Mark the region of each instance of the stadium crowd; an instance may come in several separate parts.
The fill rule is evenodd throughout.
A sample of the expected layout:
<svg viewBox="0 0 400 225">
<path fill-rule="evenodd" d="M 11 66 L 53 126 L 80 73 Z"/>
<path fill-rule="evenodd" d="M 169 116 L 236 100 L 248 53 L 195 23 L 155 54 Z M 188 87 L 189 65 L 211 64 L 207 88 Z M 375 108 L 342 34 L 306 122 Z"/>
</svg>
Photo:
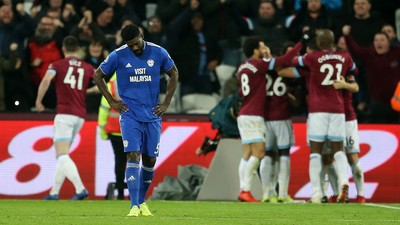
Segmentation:
<svg viewBox="0 0 400 225">
<path fill-rule="evenodd" d="M 62 58 L 61 44 L 64 37 L 70 35 L 77 37 L 82 47 L 81 58 L 96 68 L 107 57 L 108 53 L 123 43 L 120 33 L 121 28 L 127 24 L 133 23 L 140 26 L 146 40 L 162 46 L 168 50 L 179 69 L 179 97 L 194 93 L 223 97 L 222 91 L 228 83 L 221 85 L 215 70 L 220 65 L 228 65 L 236 68 L 245 59 L 241 47 L 245 36 L 260 35 L 270 49 L 273 56 L 279 56 L 289 44 L 299 41 L 304 33 L 324 28 L 333 30 L 338 47 L 345 49 L 347 45 L 359 69 L 359 74 L 356 78 L 361 90 L 352 97 L 359 122 L 384 123 L 397 123 L 400 115 L 390 108 L 390 100 L 400 79 L 400 55 L 397 49 L 400 44 L 399 38 L 400 18 L 400 1 L 396 0 L 258 0 L 118 0 L 33 0 L 28 6 L 21 0 L 0 0 L 0 111 L 16 111 L 27 112 L 34 111 L 34 102 L 38 87 L 47 70 L 49 64 Z M 307 114 L 306 100 L 307 92 L 304 80 L 299 79 L 291 83 L 291 91 L 300 101 L 293 109 L 293 114 L 303 116 Z M 48 111 L 54 111 L 56 106 L 55 89 L 52 83 L 43 101 Z M 100 102 L 101 94 L 92 94 L 87 97 L 87 113 L 97 113 Z M 375 38 L 378 33 L 389 39 L 391 44 L 390 49 L 379 52 L 383 47 Z M 166 92 L 166 82 L 161 83 L 161 92 Z M 149 5 L 156 6 L 155 10 L 149 10 Z M 386 61 L 385 65 L 380 64 L 381 60 Z M 399 16 L 396 20 L 396 9 Z"/>
</svg>

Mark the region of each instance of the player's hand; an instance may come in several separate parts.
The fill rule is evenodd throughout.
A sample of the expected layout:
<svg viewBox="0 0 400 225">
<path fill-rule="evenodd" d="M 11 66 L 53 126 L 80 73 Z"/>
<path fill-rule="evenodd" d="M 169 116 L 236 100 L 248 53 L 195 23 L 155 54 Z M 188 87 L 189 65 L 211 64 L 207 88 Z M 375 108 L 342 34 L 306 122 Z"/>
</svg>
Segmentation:
<svg viewBox="0 0 400 225">
<path fill-rule="evenodd" d="M 128 107 L 127 107 L 126 103 L 123 102 L 119 100 L 115 100 L 111 102 L 109 102 L 110 107 L 116 110 L 120 113 L 122 112 L 120 111 L 126 112 L 128 111 Z"/>
<path fill-rule="evenodd" d="M 346 87 L 346 82 L 344 77 L 342 76 L 341 75 L 339 80 L 334 80 L 334 81 L 333 85 L 335 89 L 345 89 Z"/>
<path fill-rule="evenodd" d="M 107 140 L 108 139 L 108 135 L 105 131 L 104 129 L 100 129 L 100 136 L 102 140 Z"/>
<path fill-rule="evenodd" d="M 304 32 L 303 33 L 301 40 L 301 42 L 304 46 L 305 45 L 312 39 L 315 34 L 312 34 L 314 33 L 310 30 L 308 30 Z"/>
<path fill-rule="evenodd" d="M 45 107 L 44 106 L 41 102 L 36 102 L 36 108 L 37 112 L 40 112 L 44 111 Z"/>
<path fill-rule="evenodd" d="M 162 102 L 164 103 L 158 104 L 157 105 L 157 106 L 153 108 L 153 114 L 159 117 L 160 117 L 168 110 L 170 103 Z"/>
</svg>

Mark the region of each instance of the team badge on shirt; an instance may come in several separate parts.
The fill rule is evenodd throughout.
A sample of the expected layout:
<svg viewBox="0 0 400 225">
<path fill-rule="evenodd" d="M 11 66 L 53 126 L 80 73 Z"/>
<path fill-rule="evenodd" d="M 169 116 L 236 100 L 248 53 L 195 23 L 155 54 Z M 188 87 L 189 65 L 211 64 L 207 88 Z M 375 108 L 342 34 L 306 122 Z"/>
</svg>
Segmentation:
<svg viewBox="0 0 400 225">
<path fill-rule="evenodd" d="M 154 60 L 150 59 L 147 61 L 148 66 L 151 67 L 154 65 Z"/>
<path fill-rule="evenodd" d="M 129 140 L 123 140 L 123 144 L 125 148 L 128 147 L 129 142 L 127 141 Z"/>
</svg>

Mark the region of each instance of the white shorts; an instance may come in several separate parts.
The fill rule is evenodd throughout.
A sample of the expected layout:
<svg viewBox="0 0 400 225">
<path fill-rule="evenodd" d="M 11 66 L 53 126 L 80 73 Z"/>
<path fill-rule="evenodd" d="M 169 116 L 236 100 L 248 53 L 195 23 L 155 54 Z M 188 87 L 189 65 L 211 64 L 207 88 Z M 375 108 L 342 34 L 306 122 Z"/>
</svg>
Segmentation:
<svg viewBox="0 0 400 225">
<path fill-rule="evenodd" d="M 357 120 L 353 120 L 351 121 L 346 121 L 345 124 L 346 133 L 345 150 L 346 153 L 360 153 L 360 148 L 358 130 L 358 124 Z"/>
<path fill-rule="evenodd" d="M 290 120 L 281 120 L 277 121 L 269 121 L 265 122 L 266 126 L 266 151 L 276 150 L 286 150 L 290 149 L 291 146 L 294 145 L 294 138 L 293 134 L 292 121 Z"/>
<path fill-rule="evenodd" d="M 322 142 L 326 140 L 335 141 L 344 141 L 345 137 L 345 115 L 338 113 L 309 113 L 308 117 L 307 126 L 307 136 L 309 141 Z"/>
<path fill-rule="evenodd" d="M 65 142 L 69 141 L 72 142 L 75 136 L 83 126 L 84 120 L 83 118 L 74 115 L 62 114 L 57 114 L 54 119 L 54 142 Z"/>
<path fill-rule="evenodd" d="M 264 118 L 260 116 L 252 116 L 242 115 L 237 118 L 237 122 L 242 142 L 242 144 L 248 144 L 252 143 L 265 142 L 265 131 L 266 131 Z"/>
</svg>

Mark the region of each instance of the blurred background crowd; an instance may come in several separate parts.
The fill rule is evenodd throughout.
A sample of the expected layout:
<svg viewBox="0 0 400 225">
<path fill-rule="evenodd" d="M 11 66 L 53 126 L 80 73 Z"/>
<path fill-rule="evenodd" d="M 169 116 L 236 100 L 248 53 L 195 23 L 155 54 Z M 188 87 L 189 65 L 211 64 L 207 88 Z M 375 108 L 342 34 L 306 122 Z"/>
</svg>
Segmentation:
<svg viewBox="0 0 400 225">
<path fill-rule="evenodd" d="M 40 0 L 25 1 L 19 0 L 0 0 L 0 111 L 34 112 L 33 108 L 38 86 L 50 63 L 62 58 L 61 45 L 62 39 L 67 35 L 74 35 L 79 39 L 82 48 L 81 57 L 95 68 L 106 58 L 109 52 L 123 44 L 120 35 L 120 30 L 125 24 L 133 23 L 141 26 L 146 40 L 162 46 L 167 49 L 178 67 L 180 76 L 179 90 L 175 100 L 177 106 L 171 106 L 170 113 L 189 113 L 188 108 L 181 104 L 187 101 L 196 101 L 196 98 L 183 98 L 195 94 L 201 94 L 215 99 L 215 104 L 221 99 L 237 90 L 238 84 L 234 70 L 244 58 L 240 45 L 247 35 L 261 35 L 275 57 L 301 38 L 303 32 L 326 28 L 334 31 L 339 48 L 346 50 L 346 41 L 341 37 L 343 25 L 351 25 L 350 35 L 356 44 L 362 47 L 373 47 L 375 34 L 385 32 L 391 40 L 391 49 L 400 45 L 400 0 L 230 0 Z M 360 86 L 360 91 L 354 95 L 354 103 L 360 122 L 394 123 L 394 120 L 385 120 L 383 115 L 379 120 L 371 119 L 371 102 L 389 106 L 390 99 L 380 98 L 376 99 L 370 94 L 377 92 L 374 88 L 395 86 L 400 79 L 400 59 L 389 66 L 397 69 L 398 74 L 379 74 L 378 84 L 368 80 L 366 65 L 353 55 L 360 71 L 357 80 Z M 293 109 L 293 115 L 307 116 L 306 97 L 307 91 L 303 80 L 296 80 L 290 90 L 301 100 Z M 52 84 L 43 102 L 49 112 L 55 111 L 56 101 L 55 90 Z M 89 94 L 87 100 L 87 113 L 97 113 L 101 94 Z M 166 93 L 166 78 L 161 76 L 161 92 Z M 218 68 L 233 68 L 233 70 L 223 70 L 225 74 L 218 73 Z M 386 79 L 387 75 L 393 78 Z"/>
</svg>

